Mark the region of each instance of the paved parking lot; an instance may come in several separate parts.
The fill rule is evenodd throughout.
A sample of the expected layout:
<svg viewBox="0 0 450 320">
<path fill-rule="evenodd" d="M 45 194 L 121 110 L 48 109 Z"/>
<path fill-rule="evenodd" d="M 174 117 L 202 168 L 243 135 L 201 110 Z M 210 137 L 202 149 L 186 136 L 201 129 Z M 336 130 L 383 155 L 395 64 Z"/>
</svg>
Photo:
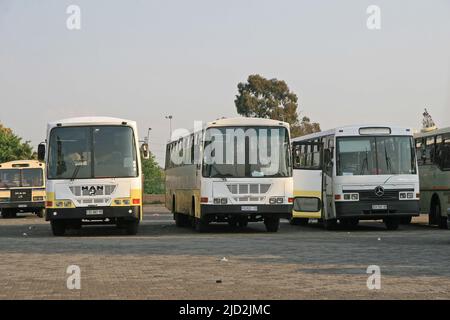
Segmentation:
<svg viewBox="0 0 450 320">
<path fill-rule="evenodd" d="M 32 215 L 23 215 L 16 219 L 0 219 L 0 299 L 224 299 L 346 299 L 350 298 L 389 299 L 450 299 L 450 232 L 425 225 L 426 219 L 415 219 L 412 225 L 402 227 L 397 231 L 386 231 L 382 223 L 364 222 L 355 230 L 324 231 L 319 225 L 300 227 L 283 222 L 278 233 L 266 233 L 263 224 L 254 223 L 244 230 L 232 230 L 226 225 L 213 225 L 209 233 L 199 234 L 188 228 L 176 228 L 169 213 L 162 207 L 148 206 L 138 236 L 127 236 L 113 227 L 86 227 L 78 231 L 71 231 L 63 238 L 53 237 L 48 223 Z M 378 265 L 381 269 L 381 290 L 369 290 L 366 285 L 367 277 L 366 270 L 369 265 Z M 66 280 L 69 276 L 66 272 L 68 265 L 78 265 L 81 271 L 81 290 L 67 290 Z"/>
</svg>

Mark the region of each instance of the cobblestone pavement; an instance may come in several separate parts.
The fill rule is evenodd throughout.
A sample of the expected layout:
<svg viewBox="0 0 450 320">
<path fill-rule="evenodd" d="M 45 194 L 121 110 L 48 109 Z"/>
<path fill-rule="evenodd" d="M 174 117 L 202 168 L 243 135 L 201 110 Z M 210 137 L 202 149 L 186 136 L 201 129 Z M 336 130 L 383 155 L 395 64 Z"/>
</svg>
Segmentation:
<svg viewBox="0 0 450 320">
<path fill-rule="evenodd" d="M 388 231 L 379 222 L 364 222 L 355 230 L 326 231 L 316 224 L 300 227 L 283 222 L 278 233 L 266 233 L 262 223 L 255 223 L 242 230 L 231 229 L 226 225 L 213 225 L 209 233 L 199 234 L 188 228 L 176 228 L 170 216 L 164 208 L 148 205 L 138 236 L 127 236 L 113 227 L 85 227 L 81 230 L 69 232 L 65 238 L 53 237 L 48 223 L 32 215 L 23 215 L 16 219 L 0 219 L 0 299 L 351 299 L 450 299 L 450 231 L 427 226 L 425 218 L 415 219 L 411 226 L 403 226 L 397 231 Z M 380 290 L 368 290 L 366 269 L 370 265 L 380 265 L 382 277 Z M 81 290 L 69 290 L 65 284 L 69 276 L 66 272 L 68 265 L 78 265 L 81 270 Z"/>
</svg>

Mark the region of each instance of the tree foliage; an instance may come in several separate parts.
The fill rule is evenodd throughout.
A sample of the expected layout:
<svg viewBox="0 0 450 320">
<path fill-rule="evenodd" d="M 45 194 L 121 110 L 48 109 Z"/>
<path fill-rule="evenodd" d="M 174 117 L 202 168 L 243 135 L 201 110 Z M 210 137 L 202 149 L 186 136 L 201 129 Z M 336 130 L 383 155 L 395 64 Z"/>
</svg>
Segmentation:
<svg viewBox="0 0 450 320">
<path fill-rule="evenodd" d="M 153 154 L 150 154 L 150 159 L 142 159 L 142 165 L 144 177 L 144 194 L 162 194 L 165 192 L 164 185 L 165 184 L 164 177 L 164 172 L 161 167 L 157 163 Z"/>
<path fill-rule="evenodd" d="M 249 76 L 247 82 L 238 84 L 238 95 L 236 95 L 235 104 L 238 113 L 243 116 L 250 117 L 266 118 L 288 122 L 291 127 L 291 133 L 293 137 L 320 131 L 320 125 L 317 123 L 311 123 L 309 117 L 303 117 L 300 122 L 297 111 L 298 107 L 298 98 L 296 94 L 291 92 L 285 81 L 274 79 L 267 79 L 257 74 Z"/>
<path fill-rule="evenodd" d="M 7 128 L 0 124 L 0 163 L 17 160 L 24 160 L 33 159 L 35 155 L 29 141 L 22 142 L 22 138 L 13 133 L 13 131 L 9 128 Z"/>
</svg>

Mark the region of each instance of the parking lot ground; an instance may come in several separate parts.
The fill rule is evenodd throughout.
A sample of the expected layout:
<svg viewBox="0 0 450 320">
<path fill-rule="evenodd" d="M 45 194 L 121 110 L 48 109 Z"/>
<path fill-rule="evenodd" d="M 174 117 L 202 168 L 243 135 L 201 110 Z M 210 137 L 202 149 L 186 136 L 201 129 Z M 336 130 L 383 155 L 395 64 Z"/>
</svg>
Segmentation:
<svg viewBox="0 0 450 320">
<path fill-rule="evenodd" d="M 223 224 L 212 225 L 208 233 L 199 234 L 188 228 L 177 228 L 167 210 L 159 206 L 146 206 L 144 219 L 137 236 L 127 236 L 120 230 L 110 226 L 91 226 L 71 231 L 64 237 L 53 237 L 48 223 L 32 215 L 22 215 L 15 219 L 0 219 L 0 299 L 354 299 L 450 299 L 450 231 L 427 226 L 427 217 L 414 218 L 412 225 L 403 226 L 397 231 L 387 231 L 381 222 L 363 222 L 354 230 L 325 231 L 317 223 L 306 226 L 292 226 L 284 220 L 278 233 L 266 233 L 263 223 L 251 223 L 246 229 L 232 229 Z M 368 265 L 378 265 L 381 271 L 381 290 L 369 290 L 366 284 L 369 276 L 366 272 Z M 66 283 L 69 276 L 66 272 L 69 265 L 78 265 L 81 271 L 81 290 L 69 290 Z"/>
</svg>

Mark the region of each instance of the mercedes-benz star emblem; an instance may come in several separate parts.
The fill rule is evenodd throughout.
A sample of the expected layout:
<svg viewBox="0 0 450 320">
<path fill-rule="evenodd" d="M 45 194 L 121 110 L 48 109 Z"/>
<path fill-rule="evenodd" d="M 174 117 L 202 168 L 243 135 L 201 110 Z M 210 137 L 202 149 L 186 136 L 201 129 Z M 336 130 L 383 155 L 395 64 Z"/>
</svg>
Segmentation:
<svg viewBox="0 0 450 320">
<path fill-rule="evenodd" d="M 379 186 L 375 188 L 375 195 L 379 196 L 377 197 L 382 197 L 385 193 L 385 191 L 383 187 L 381 186 Z"/>
</svg>

